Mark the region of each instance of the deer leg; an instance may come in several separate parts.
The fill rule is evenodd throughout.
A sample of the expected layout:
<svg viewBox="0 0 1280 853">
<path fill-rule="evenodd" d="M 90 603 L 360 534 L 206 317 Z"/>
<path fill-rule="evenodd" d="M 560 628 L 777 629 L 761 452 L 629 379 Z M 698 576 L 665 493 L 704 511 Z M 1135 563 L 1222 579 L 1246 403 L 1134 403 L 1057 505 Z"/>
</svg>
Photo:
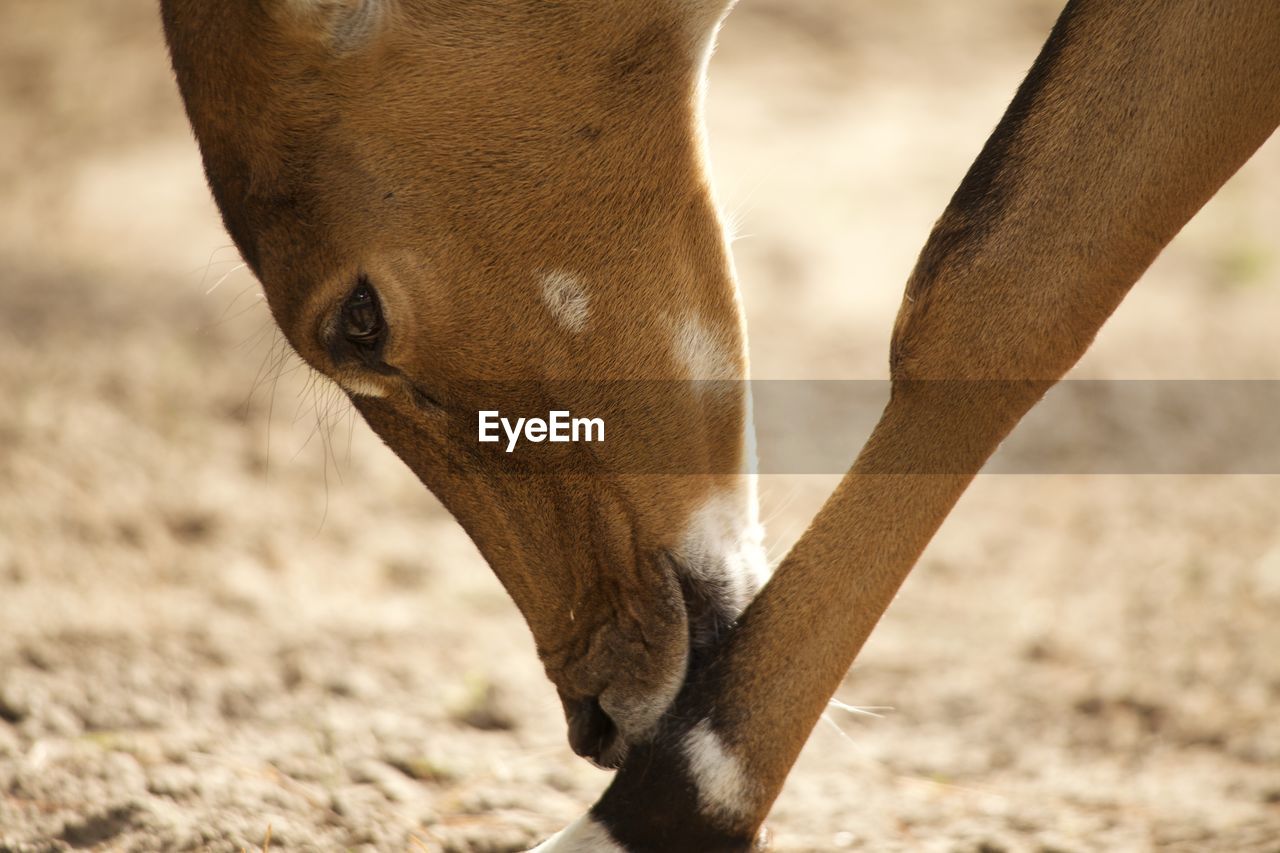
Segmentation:
<svg viewBox="0 0 1280 853">
<path fill-rule="evenodd" d="M 732 634 L 713 667 L 687 686 L 654 742 L 635 751 L 590 815 L 547 848 L 684 851 L 748 850 L 810 731 L 899 586 L 972 478 L 1026 412 L 1082 355 L 1100 327 L 1161 249 L 1280 123 L 1280 16 L 1271 0 L 1224 4 L 1209 0 L 1075 0 L 1068 4 L 1027 78 L 933 232 L 911 277 L 896 324 L 891 349 L 892 398 L 856 463 Z"/>
</svg>

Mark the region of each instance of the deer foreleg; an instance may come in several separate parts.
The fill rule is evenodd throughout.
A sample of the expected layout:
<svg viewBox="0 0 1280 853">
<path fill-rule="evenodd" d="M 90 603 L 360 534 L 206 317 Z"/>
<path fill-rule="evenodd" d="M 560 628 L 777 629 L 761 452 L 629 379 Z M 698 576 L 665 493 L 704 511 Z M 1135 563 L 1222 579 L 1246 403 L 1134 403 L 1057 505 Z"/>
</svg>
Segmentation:
<svg viewBox="0 0 1280 853">
<path fill-rule="evenodd" d="M 977 471 L 1038 398 L 1080 358 L 1107 317 L 1163 247 L 1280 123 L 1280 14 L 1272 0 L 1074 1 L 1068 5 L 1022 87 L 936 226 L 911 277 L 894 331 L 891 356 L 892 398 L 855 465 L 746 614 L 711 673 L 688 685 L 654 743 L 635 752 L 578 832 L 593 833 L 624 850 L 707 851 L 748 849 L 806 739 L 860 648 L 924 548 Z"/>
</svg>

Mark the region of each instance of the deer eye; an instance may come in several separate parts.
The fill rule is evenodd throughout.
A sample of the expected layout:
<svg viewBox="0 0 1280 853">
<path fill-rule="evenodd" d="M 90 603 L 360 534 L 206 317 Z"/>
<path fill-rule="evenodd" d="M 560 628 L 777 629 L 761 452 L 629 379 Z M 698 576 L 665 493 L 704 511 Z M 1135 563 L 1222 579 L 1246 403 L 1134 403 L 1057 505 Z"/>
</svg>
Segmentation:
<svg viewBox="0 0 1280 853">
<path fill-rule="evenodd" d="M 376 350 L 384 337 L 386 326 L 380 302 L 376 292 L 366 278 L 362 276 L 343 304 L 341 316 L 341 331 L 346 340 L 364 352 L 371 353 Z"/>
</svg>

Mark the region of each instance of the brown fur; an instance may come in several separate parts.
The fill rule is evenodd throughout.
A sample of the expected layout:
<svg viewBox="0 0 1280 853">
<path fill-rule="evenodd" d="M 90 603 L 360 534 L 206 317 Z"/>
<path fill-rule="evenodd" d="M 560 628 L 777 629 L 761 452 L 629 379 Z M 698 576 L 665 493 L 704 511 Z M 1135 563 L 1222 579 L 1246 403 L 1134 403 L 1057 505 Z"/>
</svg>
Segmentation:
<svg viewBox="0 0 1280 853">
<path fill-rule="evenodd" d="M 607 386 L 595 380 L 685 379 L 687 369 L 673 351 L 674 328 L 692 311 L 725 344 L 739 376 L 746 376 L 745 334 L 722 229 L 705 176 L 698 105 L 701 64 L 725 3 L 498 0 L 163 0 L 161 7 L 176 74 L 225 225 L 264 288 L 274 316 L 293 347 L 313 368 L 351 386 L 372 383 L 386 395 L 352 397 L 370 424 L 463 524 L 524 614 L 552 681 L 569 701 L 596 697 L 617 711 L 673 697 L 687 658 L 688 630 L 679 580 L 662 554 L 678 551 L 693 512 L 714 492 L 733 487 L 743 446 L 744 402 L 741 393 L 700 401 L 687 384 Z M 558 380 L 556 408 L 640 424 L 627 441 L 567 452 L 555 472 L 523 473 L 502 452 L 480 453 L 474 440 L 475 411 L 547 403 L 549 380 Z M 332 343 L 335 312 L 363 274 L 376 286 L 390 326 L 383 367 L 341 358 Z M 576 336 L 558 327 L 540 300 L 540 276 L 559 269 L 578 275 L 590 293 L 589 330 Z M 649 471 L 711 471 L 703 477 L 637 473 Z M 492 380 L 512 383 L 497 396 Z"/>
<path fill-rule="evenodd" d="M 388 284 L 387 310 L 402 335 L 391 346 L 404 383 L 463 400 L 477 378 L 677 376 L 669 347 L 659 344 L 662 309 L 681 301 L 694 304 L 742 349 L 740 318 L 696 143 L 694 51 L 718 10 L 715 3 L 399 3 L 393 23 L 359 46 L 331 17 L 266 15 L 288 0 L 164 0 L 165 18 L 178 76 L 228 228 L 266 287 L 275 314 L 296 348 L 316 369 L 341 376 L 317 341 L 317 330 L 358 269 Z M 741 818 L 703 815 L 679 750 L 682 718 L 669 719 L 672 738 L 648 745 L 627 764 L 596 810 L 618 838 L 664 849 L 740 849 L 753 839 L 813 724 L 912 565 L 983 462 L 1049 386 L 1067 371 L 1161 248 L 1280 123 L 1280 31 L 1272 0 L 1072 1 L 1014 102 L 937 225 L 908 284 L 892 341 L 893 398 L 855 466 L 743 619 L 709 679 L 688 685 L 689 706 L 705 710 L 752 782 Z M 608 477 L 605 463 L 578 478 L 514 477 L 480 459 L 459 467 L 407 390 L 383 399 L 357 398 L 370 422 L 460 518 L 523 610 L 562 690 L 594 691 L 590 667 L 568 676 L 592 644 L 589 631 L 565 622 L 575 604 L 583 624 L 622 632 L 608 667 L 654 674 L 653 661 L 683 655 L 679 591 L 642 556 L 669 541 L 707 487 L 689 479 Z M 598 340 L 576 346 L 530 320 L 537 308 L 523 281 L 534 261 L 588 276 L 606 288 L 595 302 L 608 308 Z M 690 400 L 625 400 L 661 411 L 646 450 L 705 460 L 731 447 L 740 413 L 699 414 Z M 670 427 L 703 419 L 710 426 L 686 443 Z M 339 15 L 363 0 L 334 1 Z"/>
<path fill-rule="evenodd" d="M 612 808 L 611 800 L 641 789 L 652 802 L 679 803 L 689 781 L 662 755 L 645 754 L 627 765 L 597 808 L 619 838 L 679 837 L 690 821 L 715 824 L 726 849 L 744 849 L 763 820 L 815 722 L 910 569 L 977 471 L 1038 398 L 1077 361 L 1134 282 L 1187 221 L 1273 132 L 1280 120 L 1280 14 L 1271 0 L 1139 2 L 1072 0 L 1017 97 L 931 235 L 908 285 L 892 340 L 893 397 L 854 467 L 747 612 L 719 664 L 722 680 L 705 706 L 755 788 L 744 817 L 724 824 L 690 811 L 647 812 L 633 796 L 627 809 Z M 646 775 L 641 762 L 668 770 Z"/>
</svg>

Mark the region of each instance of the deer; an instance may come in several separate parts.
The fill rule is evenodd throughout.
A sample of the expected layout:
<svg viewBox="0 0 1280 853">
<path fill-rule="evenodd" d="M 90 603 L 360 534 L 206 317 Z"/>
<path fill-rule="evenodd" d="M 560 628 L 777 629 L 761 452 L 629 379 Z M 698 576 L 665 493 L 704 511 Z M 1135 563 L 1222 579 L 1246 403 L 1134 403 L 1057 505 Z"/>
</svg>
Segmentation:
<svg viewBox="0 0 1280 853">
<path fill-rule="evenodd" d="M 1280 125 L 1280 14 L 1269 0 L 1069 0 L 1033 65 L 924 244 L 894 325 L 889 356 L 890 400 L 853 466 L 770 578 L 766 576 L 754 487 L 746 333 L 736 274 L 708 175 L 702 108 L 708 59 L 733 0 L 485 0 L 160 0 L 175 75 L 225 227 L 263 288 L 273 316 L 300 358 L 341 387 L 367 422 L 463 525 L 526 619 L 543 665 L 563 704 L 572 749 L 617 774 L 588 814 L 536 848 L 541 851 L 740 851 L 764 848 L 763 824 L 813 726 L 918 557 L 987 459 L 1042 396 L 1073 367 L 1136 281 L 1178 231 Z M 544 403 L 550 382 L 563 409 L 632 412 L 630 441 L 555 449 L 533 473 L 447 424 L 493 408 L 494 387 Z"/>
<path fill-rule="evenodd" d="M 616 767 L 670 706 L 694 658 L 734 621 L 764 578 L 765 555 L 753 479 L 740 475 L 749 454 L 744 317 L 719 212 L 709 186 L 699 122 L 701 81 L 723 3 L 443 2 L 436 0 L 163 0 L 161 11 L 175 73 L 226 230 L 264 289 L 273 318 L 302 360 L 346 391 L 359 413 L 461 523 L 526 619 L 542 663 L 563 704 L 572 749 L 603 767 Z M 605 443 L 558 445 L 541 471 L 514 468 L 507 442 L 485 443 L 459 426 L 545 399 L 550 409 L 606 419 Z M 627 440 L 616 439 L 620 418 L 631 424 Z"/>
</svg>

